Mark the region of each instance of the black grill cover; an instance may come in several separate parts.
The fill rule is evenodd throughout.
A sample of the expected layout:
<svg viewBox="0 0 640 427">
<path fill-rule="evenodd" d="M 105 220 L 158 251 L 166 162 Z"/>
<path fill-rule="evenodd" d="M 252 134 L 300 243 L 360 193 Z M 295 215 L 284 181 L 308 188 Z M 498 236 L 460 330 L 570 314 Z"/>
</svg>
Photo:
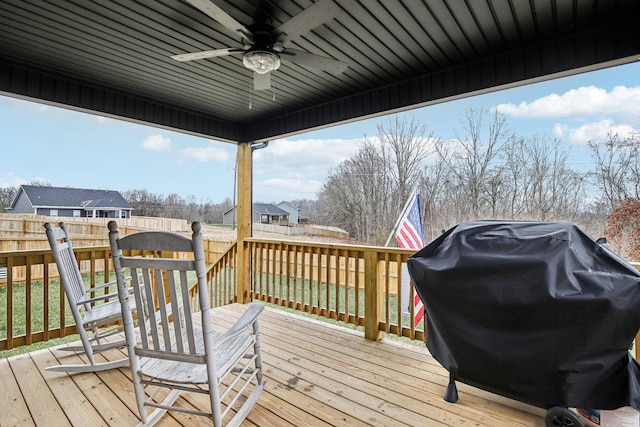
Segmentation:
<svg viewBox="0 0 640 427">
<path fill-rule="evenodd" d="M 508 397 L 544 408 L 559 406 L 598 409 L 615 409 L 626 405 L 640 410 L 640 366 L 630 355 L 628 350 L 640 326 L 640 275 L 636 269 L 570 223 L 475 221 L 461 224 L 449 230 L 408 260 L 408 269 L 427 311 L 427 346 L 431 353 L 456 380 Z"/>
</svg>

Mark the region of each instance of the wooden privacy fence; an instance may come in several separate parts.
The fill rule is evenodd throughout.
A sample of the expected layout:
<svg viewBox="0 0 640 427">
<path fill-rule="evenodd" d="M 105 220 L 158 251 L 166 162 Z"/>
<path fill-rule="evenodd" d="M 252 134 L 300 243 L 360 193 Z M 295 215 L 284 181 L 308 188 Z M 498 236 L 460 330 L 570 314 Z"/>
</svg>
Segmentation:
<svg viewBox="0 0 640 427">
<path fill-rule="evenodd" d="M 254 222 L 252 226 L 254 231 L 262 231 L 276 233 L 290 236 L 294 235 L 319 236 L 343 239 L 349 238 L 349 233 L 343 230 L 338 229 L 334 227 L 326 227 L 305 225 L 287 226 L 282 226 L 274 224 L 267 224 L 256 222 Z"/>
<path fill-rule="evenodd" d="M 31 215 L 0 214 L 0 253 L 7 252 L 48 250 L 49 246 L 43 226 L 46 221 L 55 224 L 63 220 L 75 248 L 109 246 L 107 223 L 111 218 L 80 218 Z M 142 217 L 134 217 L 127 219 L 117 219 L 120 233 L 124 235 L 149 229 L 166 231 L 191 233 L 188 221 L 181 219 L 177 219 Z M 230 245 L 232 241 L 205 240 L 211 260 L 217 259 Z M 26 278 L 26 270 L 22 268 L 14 268 L 12 277 L 15 283 L 23 283 Z M 33 265 L 30 273 L 32 280 L 42 280 L 44 274 L 42 266 Z M 6 284 L 7 272 L 6 267 L 0 263 L 0 286 Z M 81 270 L 84 274 L 90 274 L 91 266 L 88 261 L 79 262 Z M 58 277 L 55 264 L 49 273 L 51 277 Z M 95 267 L 101 270 L 104 268 L 99 259 Z"/>
<path fill-rule="evenodd" d="M 26 215 L 0 214 L 0 252 L 47 249 L 48 245 L 43 225 L 46 221 L 55 224 L 63 220 L 67 229 L 73 240 L 74 247 L 108 245 L 107 224 L 110 218 L 73 218 Z M 189 232 L 189 226 L 186 220 L 176 220 L 160 218 L 153 218 L 136 217 L 129 219 L 117 219 L 120 230 L 125 234 L 150 229 L 177 232 Z"/>
<path fill-rule="evenodd" d="M 104 234 L 108 221 L 115 219 L 113 218 L 70 217 L 48 216 L 25 214 L 14 214 L 0 213 L 0 235 L 27 236 L 31 234 L 38 234 L 42 232 L 42 224 L 46 222 L 55 223 L 62 221 L 69 225 L 73 224 L 74 230 L 69 230 L 71 234 L 99 235 Z M 141 230 L 145 229 L 160 230 L 174 232 L 190 232 L 189 221 L 182 219 L 176 219 L 152 217 L 137 217 L 116 219 L 120 227 L 129 227 Z"/>
</svg>

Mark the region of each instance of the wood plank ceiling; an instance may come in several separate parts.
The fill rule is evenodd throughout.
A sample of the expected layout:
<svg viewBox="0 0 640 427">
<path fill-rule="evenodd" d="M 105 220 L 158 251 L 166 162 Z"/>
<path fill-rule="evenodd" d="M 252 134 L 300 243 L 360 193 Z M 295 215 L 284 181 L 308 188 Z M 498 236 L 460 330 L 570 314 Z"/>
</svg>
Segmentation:
<svg viewBox="0 0 640 427">
<path fill-rule="evenodd" d="M 463 96 L 634 61 L 640 60 L 640 1 L 631 0 L 336 0 L 338 15 L 285 43 L 285 48 L 300 50 L 346 62 L 348 68 L 339 75 L 286 61 L 272 74 L 272 89 L 256 91 L 252 89 L 253 72 L 243 66 L 241 54 L 182 62 L 170 58 L 175 54 L 242 46 L 239 35 L 184 0 L 120 0 L 98 1 L 74 0 L 1 0 L 0 5 L 0 94 L 27 98 L 172 129 L 234 143 L 262 141 L 355 120 L 437 103 Z M 229 16 L 248 27 L 258 15 L 268 17 L 275 28 L 313 4 L 313 0 L 204 0 L 213 2 Z"/>
</svg>

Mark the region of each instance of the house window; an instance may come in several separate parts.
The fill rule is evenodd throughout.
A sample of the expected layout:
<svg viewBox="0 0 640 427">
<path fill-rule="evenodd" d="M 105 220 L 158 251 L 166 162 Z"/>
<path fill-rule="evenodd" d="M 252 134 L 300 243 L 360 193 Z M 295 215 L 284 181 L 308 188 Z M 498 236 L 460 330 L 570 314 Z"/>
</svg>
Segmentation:
<svg viewBox="0 0 640 427">
<path fill-rule="evenodd" d="M 81 211 L 79 210 L 73 210 L 73 217 L 80 217 L 81 215 Z"/>
<path fill-rule="evenodd" d="M 121 210 L 120 213 L 120 218 L 127 218 L 127 212 L 125 210 Z"/>
<path fill-rule="evenodd" d="M 267 224 L 269 223 L 269 215 L 264 214 L 262 215 L 261 216 L 261 222 Z"/>
<path fill-rule="evenodd" d="M 52 216 L 58 216 L 58 210 L 56 209 L 51 209 L 49 215 Z"/>
</svg>

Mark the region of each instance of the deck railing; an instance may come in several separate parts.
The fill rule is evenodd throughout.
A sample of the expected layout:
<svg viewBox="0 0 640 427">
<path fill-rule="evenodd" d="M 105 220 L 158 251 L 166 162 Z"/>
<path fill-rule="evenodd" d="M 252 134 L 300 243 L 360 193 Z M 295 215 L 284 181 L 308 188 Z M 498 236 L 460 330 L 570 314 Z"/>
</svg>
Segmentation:
<svg viewBox="0 0 640 427">
<path fill-rule="evenodd" d="M 252 254 L 252 298 L 285 307 L 363 327 L 368 338 L 377 339 L 382 331 L 418 340 L 424 339 L 424 323 L 415 328 L 409 320 L 411 314 L 403 310 L 412 294 L 401 295 L 398 284 L 402 277 L 401 265 L 413 252 L 404 250 L 346 245 L 335 245 L 250 239 L 247 243 Z M 0 279 L 0 351 L 75 334 L 76 330 L 50 251 L 44 250 L 0 252 L 0 268 L 6 272 L 6 277 Z M 206 260 L 210 267 L 207 274 L 212 307 L 237 302 L 238 287 L 236 269 L 237 246 L 234 242 L 222 252 L 218 241 L 205 242 Z M 108 282 L 113 273 L 108 246 L 74 248 L 82 271 L 87 275 L 92 286 Z M 193 298 L 198 289 L 192 288 Z"/>
<path fill-rule="evenodd" d="M 413 287 L 409 285 L 408 273 L 401 267 L 415 251 L 391 248 L 281 241 L 252 238 L 247 240 L 251 255 L 251 295 L 253 299 L 267 302 L 291 309 L 363 327 L 367 338 L 377 340 L 383 332 L 418 340 L 424 340 L 424 322 L 419 323 L 418 328 L 409 320 L 413 318 Z M 402 285 L 404 278 L 406 284 L 404 293 Z"/>
<path fill-rule="evenodd" d="M 415 327 L 413 323 L 413 286 L 406 286 L 408 275 L 403 266 L 414 251 L 392 248 L 296 242 L 250 238 L 245 243 L 251 254 L 251 298 L 291 309 L 350 324 L 363 329 L 366 338 L 376 340 L 384 333 L 424 341 L 426 318 Z M 0 269 L 5 268 L 6 278 L 0 278 L 0 351 L 75 334 L 76 329 L 49 249 L 26 251 L 0 252 Z M 237 245 L 233 243 L 221 252 L 219 242 L 212 241 L 205 244 L 206 260 L 210 267 L 207 274 L 212 307 L 238 302 L 237 262 Z M 75 248 L 75 252 L 83 272 L 92 286 L 107 282 L 113 271 L 108 246 Z M 191 297 L 198 296 L 194 286 Z"/>
<path fill-rule="evenodd" d="M 0 350 L 10 349 L 21 346 L 63 337 L 76 333 L 75 324 L 66 299 L 50 250 L 33 250 L 29 251 L 0 252 L 0 268 L 4 269 L 3 277 L 0 281 Z M 110 265 L 110 253 L 107 247 L 84 247 L 74 249 L 81 269 L 88 277 L 92 287 L 109 281 Z M 115 291 L 115 289 L 105 289 L 106 293 Z"/>
</svg>

